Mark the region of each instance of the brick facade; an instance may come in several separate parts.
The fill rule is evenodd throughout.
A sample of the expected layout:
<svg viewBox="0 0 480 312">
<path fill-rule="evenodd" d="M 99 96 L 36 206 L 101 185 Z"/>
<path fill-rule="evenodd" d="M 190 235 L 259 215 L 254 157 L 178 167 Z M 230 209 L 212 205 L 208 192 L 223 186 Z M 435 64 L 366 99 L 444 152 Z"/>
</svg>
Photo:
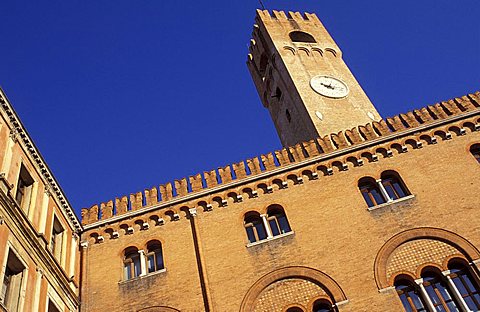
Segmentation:
<svg viewBox="0 0 480 312">
<path fill-rule="evenodd" d="M 309 14 L 258 11 L 248 63 L 263 103 L 269 109 L 285 148 L 279 150 L 96 204 L 82 210 L 82 226 L 78 222 L 60 189 L 3 95 L 0 131 L 0 161 L 4 175 L 0 176 L 0 245 L 8 248 L 0 248 L 1 278 L 5 276 L 9 247 L 25 262 L 22 303 L 24 311 L 54 311 L 48 307 L 50 301 L 61 311 L 129 311 L 158 312 L 185 311 L 312 311 L 324 303 L 333 311 L 405 311 L 395 287 L 399 277 L 422 285 L 425 272 L 441 272 L 445 283 L 450 283 L 457 266 L 465 266 L 479 290 L 480 234 L 477 218 L 480 163 L 472 154 L 471 147 L 480 143 L 480 91 L 385 119 L 381 118 L 341 59 L 341 51 L 315 15 Z M 332 100 L 313 93 L 305 79 L 312 76 L 317 65 L 349 83 L 351 93 L 341 100 L 346 111 L 332 109 Z M 27 168 L 36 183 L 29 196 L 33 209 L 22 210 L 22 205 L 15 197 L 22 165 Z M 308 31 L 321 41 L 304 46 L 286 42 L 291 30 Z M 281 85 L 284 103 L 264 101 L 264 90 L 273 91 Z M 62 252 L 55 254 L 56 221 L 63 229 Z M 268 79 L 264 80 L 257 71 L 263 65 L 262 52 L 269 52 Z M 278 114 L 289 106 L 293 125 Z M 316 99 L 321 100 L 322 121 L 316 113 Z M 455 294 L 456 303 L 463 312 L 466 302 Z M 23 133 L 18 140 L 10 139 L 15 132 Z M 373 196 L 374 205 L 365 196 Z M 9 308 L 0 304 L 0 310 Z"/>
</svg>

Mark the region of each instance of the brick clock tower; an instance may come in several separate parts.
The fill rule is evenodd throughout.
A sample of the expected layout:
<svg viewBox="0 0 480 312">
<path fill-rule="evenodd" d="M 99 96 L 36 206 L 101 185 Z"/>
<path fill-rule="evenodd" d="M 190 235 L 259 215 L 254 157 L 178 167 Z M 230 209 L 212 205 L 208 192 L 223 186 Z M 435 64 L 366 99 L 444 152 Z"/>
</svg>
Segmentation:
<svg viewBox="0 0 480 312">
<path fill-rule="evenodd" d="M 341 51 L 315 14 L 303 14 L 290 12 L 288 17 L 284 12 L 273 11 L 273 16 L 267 11 L 258 10 L 255 27 L 252 36 L 247 64 L 263 104 L 269 111 L 283 145 L 290 146 L 300 142 L 323 136 L 381 119 L 379 114 L 343 60 Z"/>
</svg>

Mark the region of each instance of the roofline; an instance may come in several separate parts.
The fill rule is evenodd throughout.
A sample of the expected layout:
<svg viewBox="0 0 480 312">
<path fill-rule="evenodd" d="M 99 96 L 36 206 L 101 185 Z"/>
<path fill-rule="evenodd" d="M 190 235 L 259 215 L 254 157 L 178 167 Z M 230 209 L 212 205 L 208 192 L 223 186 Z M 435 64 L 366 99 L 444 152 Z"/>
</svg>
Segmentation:
<svg viewBox="0 0 480 312">
<path fill-rule="evenodd" d="M 12 105 L 11 104 L 2 87 L 0 87 L 0 106 L 7 116 L 7 122 L 9 122 L 10 129 L 15 129 L 24 145 L 24 150 L 30 157 L 33 163 L 37 165 L 38 169 L 39 175 L 44 181 L 43 181 L 50 191 L 50 193 L 54 195 L 60 204 L 60 206 L 64 213 L 67 220 L 72 227 L 78 233 L 83 231 L 83 228 L 74 210 L 66 197 L 64 192 L 41 154 L 35 144 Z"/>
<path fill-rule="evenodd" d="M 124 219 L 128 219 L 145 213 L 160 209 L 180 203 L 189 201 L 213 193 L 272 176 L 315 163 L 327 160 L 346 154 L 398 138 L 403 137 L 425 130 L 433 128 L 480 114 L 480 110 L 477 109 L 459 114 L 450 116 L 444 119 L 440 119 L 417 127 L 408 128 L 402 131 L 392 133 L 392 134 L 383 136 L 331 152 L 305 159 L 288 165 L 282 166 L 254 175 L 253 175 L 224 184 L 209 188 L 167 201 L 158 203 L 149 207 L 143 207 L 138 210 L 131 210 L 123 214 L 114 216 L 104 220 L 100 220 L 95 222 L 83 225 L 85 231 L 104 225 L 117 222 Z"/>
</svg>

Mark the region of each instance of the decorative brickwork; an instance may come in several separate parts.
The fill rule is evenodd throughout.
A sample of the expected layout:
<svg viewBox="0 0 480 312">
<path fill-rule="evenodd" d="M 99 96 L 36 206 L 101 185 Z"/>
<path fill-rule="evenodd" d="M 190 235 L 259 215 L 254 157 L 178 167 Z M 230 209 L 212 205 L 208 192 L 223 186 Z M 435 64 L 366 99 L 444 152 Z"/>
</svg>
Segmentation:
<svg viewBox="0 0 480 312">
<path fill-rule="evenodd" d="M 339 285 L 330 277 L 324 273 L 314 269 L 306 267 L 286 267 L 269 273 L 256 282 L 247 293 L 242 303 L 240 311 L 280 311 L 288 305 L 299 304 L 306 306 L 311 299 L 321 296 L 330 298 L 330 301 L 338 303 L 347 299 Z"/>
<path fill-rule="evenodd" d="M 435 263 L 452 255 L 457 254 L 469 261 L 480 259 L 480 251 L 470 242 L 466 239 L 456 234 L 446 230 L 437 228 L 424 227 L 412 229 L 399 233 L 388 240 L 379 251 L 375 260 L 375 278 L 379 289 L 387 288 L 393 285 L 393 281 L 388 279 L 392 273 L 400 271 L 407 271 L 417 264 L 420 265 L 426 262 Z M 418 275 L 417 267 L 410 272 L 413 276 Z M 440 267 L 446 262 L 442 261 Z M 418 254 L 426 252 L 425 255 Z M 435 248 L 440 248 L 440 250 L 435 250 Z"/>
<path fill-rule="evenodd" d="M 461 252 L 453 246 L 441 241 L 429 239 L 419 239 L 417 240 L 409 241 L 401 245 L 393 252 L 388 261 L 387 268 L 387 276 L 390 278 L 395 273 L 403 271 L 407 271 L 415 275 L 416 270 L 424 264 L 436 264 L 441 268 L 445 259 L 452 255 L 460 254 L 461 257 Z"/>
<path fill-rule="evenodd" d="M 301 305 L 306 307 L 311 300 L 320 296 L 324 296 L 327 297 L 327 293 L 318 285 L 308 280 L 296 278 L 288 278 L 269 285 L 258 297 L 254 307 L 254 311 L 257 312 L 283 311 L 286 306 L 294 304 Z"/>
</svg>

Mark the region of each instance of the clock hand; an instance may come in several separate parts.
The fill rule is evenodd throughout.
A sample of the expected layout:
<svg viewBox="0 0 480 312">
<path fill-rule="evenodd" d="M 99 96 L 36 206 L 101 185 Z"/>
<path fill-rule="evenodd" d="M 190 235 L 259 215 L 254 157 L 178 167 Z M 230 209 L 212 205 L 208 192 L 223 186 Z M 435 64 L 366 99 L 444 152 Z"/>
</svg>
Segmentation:
<svg viewBox="0 0 480 312">
<path fill-rule="evenodd" d="M 329 85 L 322 83 L 320 83 L 320 84 L 329 89 L 333 89 L 335 88 L 330 85 L 332 84 Z"/>
</svg>

